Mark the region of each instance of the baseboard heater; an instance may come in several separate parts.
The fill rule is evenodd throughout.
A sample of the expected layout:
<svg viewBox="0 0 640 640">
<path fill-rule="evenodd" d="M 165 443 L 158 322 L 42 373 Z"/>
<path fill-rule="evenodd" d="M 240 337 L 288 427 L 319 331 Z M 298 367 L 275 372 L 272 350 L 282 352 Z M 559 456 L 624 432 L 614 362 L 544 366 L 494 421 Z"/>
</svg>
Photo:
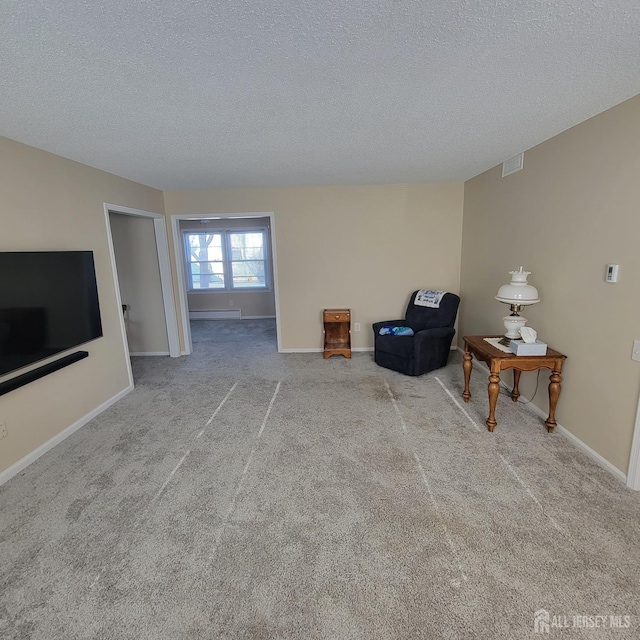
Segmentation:
<svg viewBox="0 0 640 640">
<path fill-rule="evenodd" d="M 189 319 L 240 319 L 242 318 L 240 309 L 231 309 L 229 310 L 220 310 L 198 311 L 189 311 Z"/>
<path fill-rule="evenodd" d="M 7 381 L 0 383 L 0 396 L 41 378 L 85 358 L 90 354 L 86 351 L 78 351 L 28 372 L 15 377 Z"/>
</svg>

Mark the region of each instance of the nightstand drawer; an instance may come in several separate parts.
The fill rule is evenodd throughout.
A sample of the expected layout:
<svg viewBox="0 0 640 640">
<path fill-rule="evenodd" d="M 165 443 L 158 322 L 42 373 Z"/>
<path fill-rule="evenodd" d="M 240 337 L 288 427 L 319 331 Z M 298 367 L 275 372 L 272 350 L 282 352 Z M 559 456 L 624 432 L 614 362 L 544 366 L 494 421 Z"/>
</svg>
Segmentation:
<svg viewBox="0 0 640 640">
<path fill-rule="evenodd" d="M 334 309 L 329 309 L 324 311 L 323 318 L 323 322 L 350 322 L 350 311 L 346 310 Z"/>
</svg>

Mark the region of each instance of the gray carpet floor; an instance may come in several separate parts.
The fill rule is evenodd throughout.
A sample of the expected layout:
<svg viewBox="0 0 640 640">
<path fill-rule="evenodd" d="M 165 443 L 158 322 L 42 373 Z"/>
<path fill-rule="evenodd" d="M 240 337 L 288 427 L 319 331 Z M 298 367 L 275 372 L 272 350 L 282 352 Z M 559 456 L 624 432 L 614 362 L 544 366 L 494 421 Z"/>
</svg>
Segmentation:
<svg viewBox="0 0 640 640">
<path fill-rule="evenodd" d="M 116 639 L 161 640 L 230 638 L 265 639 L 535 638 L 534 616 L 549 624 L 549 637 L 640 638 L 640 498 L 557 434 L 547 434 L 541 419 L 525 406 L 500 396 L 495 433 L 486 431 L 486 374 L 474 370 L 471 403 L 461 403 L 463 380 L 460 354 L 453 352 L 448 367 L 414 379 L 375 366 L 371 352 L 324 360 L 321 354 L 277 354 L 274 321 L 193 321 L 194 355 L 180 358 L 134 357 L 135 390 L 0 488 L 0 637 L 7 639 Z"/>
</svg>

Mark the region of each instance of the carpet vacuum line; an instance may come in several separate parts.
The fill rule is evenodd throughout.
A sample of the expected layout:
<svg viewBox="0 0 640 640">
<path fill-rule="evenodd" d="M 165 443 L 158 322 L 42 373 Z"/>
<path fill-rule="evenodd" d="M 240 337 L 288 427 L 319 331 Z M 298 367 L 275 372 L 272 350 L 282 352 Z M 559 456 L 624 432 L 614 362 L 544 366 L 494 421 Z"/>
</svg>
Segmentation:
<svg viewBox="0 0 640 640">
<path fill-rule="evenodd" d="M 463 568 L 458 551 L 455 545 L 448 529 L 442 518 L 438 504 L 433 493 L 432 488 L 420 459 L 411 443 L 407 439 L 407 427 L 396 400 L 387 381 L 384 379 L 385 386 L 399 420 L 408 447 L 413 455 L 415 461 L 421 476 L 422 481 L 426 488 L 434 508 L 438 520 L 445 534 L 446 539 L 464 582 L 468 580 L 467 576 Z M 451 581 L 456 586 L 460 586 L 459 581 Z"/>
<path fill-rule="evenodd" d="M 527 494 L 531 497 L 534 502 L 557 530 L 561 533 L 565 533 L 565 532 L 551 515 L 548 514 L 543 506 L 532 491 L 525 482 L 519 475 L 515 469 L 513 468 L 502 454 L 498 453 L 498 455 L 504 464 L 522 486 Z"/>
<path fill-rule="evenodd" d="M 241 491 L 249 469 L 273 407 L 281 385 L 281 380 L 277 384 L 260 428 L 256 437 L 256 440 L 247 460 L 228 509 L 219 528 L 214 547 L 213 547 L 210 559 L 213 560 L 217 552 L 221 540 L 230 519 L 236 506 L 237 499 Z"/>
<path fill-rule="evenodd" d="M 559 532 L 564 533 L 564 531 L 555 519 L 547 513 L 544 507 L 530 488 L 513 467 L 500 452 L 493 452 L 496 453 L 506 468 L 523 488 L 527 494 L 540 509 L 544 515 L 548 518 L 551 523 Z M 469 419 L 477 431 L 481 433 L 482 431 L 468 413 L 462 406 L 457 399 L 437 376 L 434 376 L 435 379 L 465 416 Z"/>
<path fill-rule="evenodd" d="M 156 494 L 149 502 L 146 506 L 149 507 L 162 495 L 169 484 L 191 452 L 190 448 L 182 457 L 176 466 L 172 470 Z M 202 436 L 206 429 L 217 415 L 238 385 L 238 381 L 236 381 L 206 423 L 204 427 L 196 437 L 196 440 Z M 138 528 L 146 518 L 146 508 L 141 512 L 133 525 L 134 530 Z M 103 575 L 107 567 L 102 567 L 88 588 L 93 589 Z M 269 405 L 269 411 L 271 411 L 271 405 Z"/>
<path fill-rule="evenodd" d="M 149 502 L 147 507 L 151 506 L 163 493 L 170 482 L 191 452 L 190 448 L 180 460 L 170 473 L 156 494 Z M 220 403 L 212 415 L 208 420 L 203 428 L 196 437 L 197 440 L 202 436 L 207 426 L 209 426 L 238 385 L 238 381 L 236 381 Z M 145 520 L 146 514 L 146 508 L 140 513 L 133 526 L 133 530 L 138 529 L 141 523 Z M 107 567 L 102 567 L 100 571 L 89 586 L 89 589 L 93 589 L 104 573 Z"/>
<path fill-rule="evenodd" d="M 189 449 L 170 473 L 158 492 L 152 499 L 150 503 L 151 504 L 157 500 L 163 492 L 175 474 L 181 466 L 187 457 L 192 451 Z"/>
<path fill-rule="evenodd" d="M 236 381 L 223 399 L 218 406 L 212 415 L 206 423 L 205 426 L 199 433 L 196 437 L 197 440 L 203 435 L 205 431 L 207 426 L 209 426 L 235 389 L 238 385 L 238 381 Z"/>
<path fill-rule="evenodd" d="M 434 378 L 440 385 L 447 394 L 460 410 L 463 414 L 471 423 L 476 430 L 476 431 L 481 432 L 479 425 L 477 423 L 469 414 L 444 384 L 436 375 Z"/>
<path fill-rule="evenodd" d="M 167 486 L 178 470 L 191 452 L 190 448 L 170 473 L 169 475 L 157 493 L 150 502 L 150 505 L 157 500 L 164 491 Z M 237 386 L 238 382 L 236 381 L 218 406 L 215 411 L 206 423 L 205 426 L 196 437 L 196 439 L 200 438 L 203 434 L 207 426 L 209 426 L 215 417 L 221 409 Z"/>
</svg>

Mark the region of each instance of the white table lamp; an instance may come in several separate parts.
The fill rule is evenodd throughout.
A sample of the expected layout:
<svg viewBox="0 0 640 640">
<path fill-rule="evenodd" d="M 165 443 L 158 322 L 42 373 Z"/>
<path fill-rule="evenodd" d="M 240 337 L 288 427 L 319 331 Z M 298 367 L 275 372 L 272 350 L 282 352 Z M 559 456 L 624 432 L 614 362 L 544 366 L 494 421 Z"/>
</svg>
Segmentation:
<svg viewBox="0 0 640 640">
<path fill-rule="evenodd" d="M 502 303 L 510 305 L 511 314 L 503 318 L 504 325 L 507 330 L 500 343 L 508 346 L 512 340 L 521 338 L 520 329 L 527 323 L 526 319 L 518 314 L 527 306 L 540 302 L 537 289 L 527 282 L 527 276 L 531 274 L 521 266 L 519 270 L 510 272 L 511 278 L 511 282 L 500 287 L 495 298 Z"/>
</svg>

